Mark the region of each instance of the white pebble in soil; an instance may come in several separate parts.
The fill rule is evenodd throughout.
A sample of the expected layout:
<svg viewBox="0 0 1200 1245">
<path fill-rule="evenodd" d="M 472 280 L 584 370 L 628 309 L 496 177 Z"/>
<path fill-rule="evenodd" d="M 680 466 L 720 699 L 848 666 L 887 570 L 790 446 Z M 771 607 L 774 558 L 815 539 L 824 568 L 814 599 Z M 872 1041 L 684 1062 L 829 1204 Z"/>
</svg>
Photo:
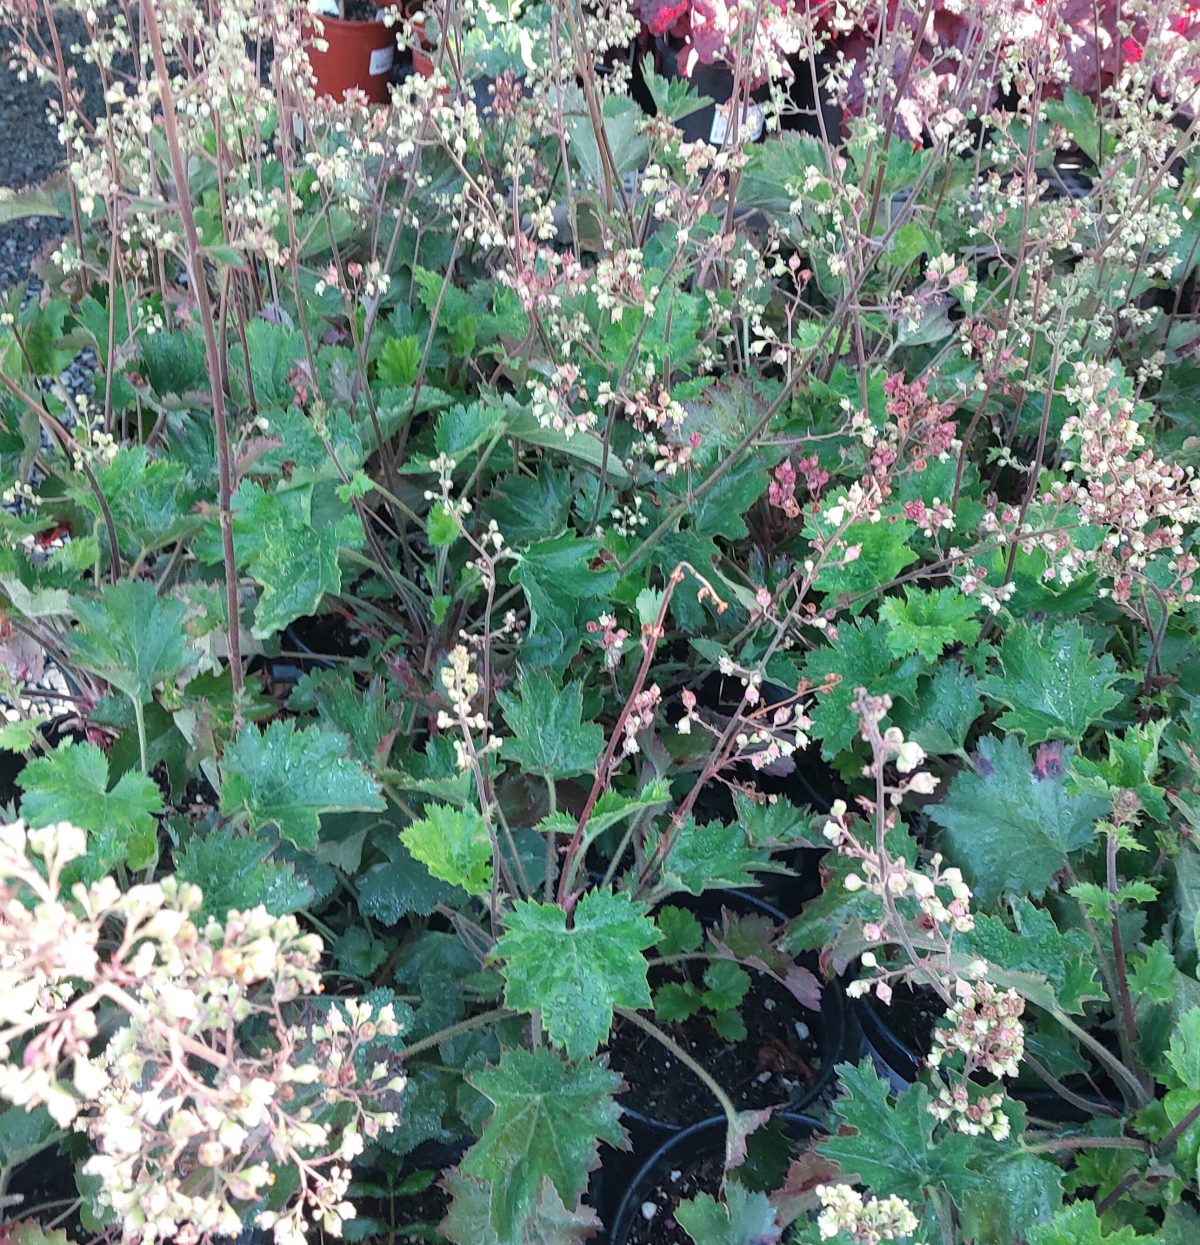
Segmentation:
<svg viewBox="0 0 1200 1245">
<path fill-rule="evenodd" d="M 797 1036 L 802 1040 L 806 1040 L 810 1035 L 810 1030 L 807 1024 L 801 1021 L 797 1021 L 794 1026 Z"/>
<path fill-rule="evenodd" d="M 773 999 L 768 997 L 763 1000 L 763 1004 L 764 1010 L 773 1011 L 776 1009 L 776 1001 Z"/>
<path fill-rule="evenodd" d="M 647 1201 L 642 1204 L 640 1209 L 643 1218 L 648 1222 L 652 1221 L 659 1211 L 659 1207 L 653 1202 Z"/>
</svg>

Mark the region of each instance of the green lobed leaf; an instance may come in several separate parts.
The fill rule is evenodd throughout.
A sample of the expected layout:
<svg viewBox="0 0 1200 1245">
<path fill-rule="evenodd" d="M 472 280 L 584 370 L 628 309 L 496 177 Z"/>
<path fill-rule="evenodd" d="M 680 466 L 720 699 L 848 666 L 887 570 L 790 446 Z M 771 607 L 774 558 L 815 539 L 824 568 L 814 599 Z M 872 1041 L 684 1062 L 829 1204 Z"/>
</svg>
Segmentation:
<svg viewBox="0 0 1200 1245">
<path fill-rule="evenodd" d="M 888 648 L 896 657 L 917 653 L 927 661 L 935 661 L 945 648 L 958 643 L 971 645 L 978 637 L 982 626 L 975 617 L 980 605 L 956 588 L 950 587 L 929 591 L 909 586 L 902 597 L 893 596 L 886 599 L 880 607 L 879 618 L 891 627 L 887 637 Z"/>
<path fill-rule="evenodd" d="M 583 700 L 581 683 L 571 683 L 560 691 L 546 674 L 534 672 L 522 676 L 518 685 L 518 697 L 502 691 L 497 697 L 512 735 L 503 741 L 502 756 L 530 772 L 549 779 L 559 779 L 594 773 L 605 742 L 603 729 L 596 723 L 582 724 Z"/>
<path fill-rule="evenodd" d="M 983 678 L 980 691 L 1008 708 L 995 722 L 1002 730 L 1022 733 L 1030 744 L 1054 739 L 1078 744 L 1087 730 L 1120 702 L 1122 696 L 1112 688 L 1118 677 L 1115 660 L 1107 654 L 1097 657 L 1081 626 L 1074 621 L 1036 630 L 1020 622 L 1002 638 L 997 650 L 999 672 Z"/>
<path fill-rule="evenodd" d="M 518 1235 L 498 1235 L 491 1221 L 491 1191 L 487 1183 L 465 1176 L 454 1168 L 446 1175 L 444 1186 L 451 1196 L 451 1205 L 438 1230 L 453 1245 L 575 1245 L 596 1235 L 602 1226 L 595 1212 L 580 1202 L 573 1211 L 568 1210 L 551 1181 L 544 1179 L 539 1198 L 521 1227 Z"/>
<path fill-rule="evenodd" d="M 382 678 L 374 678 L 364 690 L 357 686 L 351 676 L 336 670 L 316 670 L 305 674 L 297 683 L 288 699 L 288 707 L 294 711 L 316 711 L 325 722 L 349 739 L 355 756 L 367 766 L 386 764 L 386 753 L 397 726 L 397 715 L 388 703 Z"/>
<path fill-rule="evenodd" d="M 626 894 L 606 889 L 587 892 L 577 904 L 570 928 L 563 907 L 521 900 L 504 920 L 505 932 L 495 945 L 494 956 L 503 962 L 506 1004 L 517 1011 L 540 1011 L 548 1036 L 576 1060 L 593 1054 L 610 1033 L 614 1007 L 644 1008 L 651 1004 L 644 951 L 659 942 L 660 934 L 646 915 L 646 906 L 635 902 Z"/>
<path fill-rule="evenodd" d="M 737 1181 L 731 1181 L 725 1187 L 724 1202 L 717 1202 L 710 1194 L 702 1193 L 693 1199 L 681 1202 L 675 1210 L 675 1218 L 696 1245 L 767 1245 L 780 1239 L 782 1234 L 775 1209 L 764 1193 L 749 1190 Z"/>
<path fill-rule="evenodd" d="M 907 567 L 918 559 L 912 548 L 914 529 L 913 524 L 904 518 L 893 522 L 864 522 L 853 524 L 843 535 L 846 546 L 858 547 L 858 557 L 844 565 L 832 564 L 819 571 L 814 586 L 820 591 L 851 603 L 854 613 L 864 609 L 875 592 L 890 583 Z M 819 537 L 820 526 L 813 519 L 805 528 L 806 535 Z"/>
<path fill-rule="evenodd" d="M 951 783 L 945 801 L 928 809 L 930 818 L 943 829 L 942 842 L 947 856 L 962 869 L 984 907 L 992 905 L 1004 892 L 1020 897 L 1041 895 L 1049 888 L 1070 854 L 1094 842 L 1096 820 L 1108 810 L 1107 802 L 1087 795 L 1073 797 L 1067 794 L 1063 769 L 1064 755 L 1046 753 L 1036 763 L 1015 737 L 980 739 L 975 769 L 961 771 Z"/>
<path fill-rule="evenodd" d="M 921 1206 L 927 1188 L 942 1188 L 958 1201 L 981 1180 L 968 1166 L 976 1151 L 971 1139 L 959 1133 L 948 1133 L 935 1142 L 933 1136 L 935 1121 L 929 1110 L 929 1090 L 921 1083 L 909 1086 L 892 1101 L 889 1096 L 889 1084 L 878 1075 L 869 1058 L 856 1065 L 839 1065 L 841 1093 L 833 1107 L 840 1124 L 855 1131 L 849 1134 L 839 1131 L 818 1144 L 819 1154 L 838 1164 L 844 1176 L 858 1176 L 878 1197 L 893 1194 Z"/>
<path fill-rule="evenodd" d="M 31 826 L 41 827 L 65 820 L 88 832 L 88 856 L 80 862 L 81 876 L 91 882 L 121 863 L 141 870 L 153 861 L 156 854 L 156 815 L 163 811 L 161 791 L 150 776 L 134 771 L 127 772 L 109 790 L 109 760 L 95 744 L 64 742 L 47 754 L 28 763 L 17 780 L 24 790 L 20 814 Z"/>
<path fill-rule="evenodd" d="M 928 753 L 934 755 L 958 754 L 964 750 L 970 729 L 984 711 L 976 677 L 956 661 L 941 662 L 931 676 L 922 678 L 915 696 L 915 707 L 901 706 L 892 715 L 907 737 L 913 739 Z"/>
<path fill-rule="evenodd" d="M 433 877 L 477 895 L 487 894 L 491 887 L 493 847 L 491 838 L 481 815 L 475 808 L 457 809 L 442 805 L 428 805 L 425 810 L 425 815 L 401 831 L 401 839 L 416 860 L 424 864 Z"/>
<path fill-rule="evenodd" d="M 44 715 L 38 714 L 28 718 L 6 721 L 0 724 L 0 750 L 17 753 L 26 753 L 33 745 L 35 740 L 41 738 L 41 728 L 50 720 Z"/>
<path fill-rule="evenodd" d="M 1108 735 L 1108 757 L 1101 761 L 1092 761 L 1078 756 L 1073 759 L 1072 774 L 1075 790 L 1109 798 L 1121 791 L 1133 791 L 1151 821 L 1165 822 L 1170 816 L 1163 788 L 1152 782 L 1159 768 L 1159 747 L 1167 722 L 1165 718 L 1158 721 L 1127 729 L 1121 735 Z"/>
<path fill-rule="evenodd" d="M 469 1082 L 495 1106 L 479 1140 L 470 1148 L 459 1167 L 464 1175 L 482 1181 L 489 1192 L 489 1222 L 501 1240 L 521 1240 L 525 1227 L 537 1212 L 545 1181 L 549 1180 L 566 1206 L 576 1205 L 587 1184 L 587 1173 L 598 1162 L 598 1141 L 623 1149 L 628 1147 L 614 1095 L 621 1082 L 618 1075 L 591 1059 L 575 1065 L 566 1064 L 544 1047 L 534 1051 L 519 1049 L 504 1051 L 498 1064 L 468 1075 Z"/>
<path fill-rule="evenodd" d="M 705 890 L 723 887 L 755 886 L 757 882 L 754 871 L 766 866 L 770 859 L 769 849 L 753 847 L 747 842 L 745 832 L 740 824 L 714 821 L 698 826 L 691 818 L 681 827 L 652 830 L 647 836 L 647 853 L 653 856 L 663 833 L 675 838 L 663 862 L 660 884 L 662 889 L 699 895 Z"/>
<path fill-rule="evenodd" d="M 1166 1058 L 1176 1088 L 1200 1092 L 1200 1008 L 1192 1008 L 1179 1017 L 1169 1043 Z"/>
<path fill-rule="evenodd" d="M 71 636 L 72 657 L 80 666 L 97 674 L 135 701 L 143 703 L 149 699 L 155 687 L 171 679 L 190 664 L 185 628 L 186 606 L 177 599 L 159 596 L 152 582 L 142 580 L 131 582 L 124 581 L 105 587 L 97 599 L 76 598 L 72 602 L 80 624 Z"/>
<path fill-rule="evenodd" d="M 55 1122 L 44 1106 L 31 1107 L 13 1105 L 0 1110 L 0 1168 L 10 1169 L 36 1155 L 52 1137 L 57 1130 Z"/>
<path fill-rule="evenodd" d="M 818 696 L 812 715 L 814 737 L 823 741 L 822 756 L 831 759 L 850 748 L 858 732 L 858 723 L 851 709 L 856 687 L 863 686 L 871 694 L 889 693 L 894 700 L 913 700 L 921 664 L 919 658 L 895 659 L 888 644 L 889 628 L 884 622 L 866 620 L 840 626 L 834 644 L 814 649 L 804 664 L 804 674 L 811 686 L 831 688 Z"/>
<path fill-rule="evenodd" d="M 1111 1232 L 1106 1231 L 1096 1212 L 1095 1204 L 1089 1200 L 1075 1202 L 1059 1210 L 1050 1222 L 1030 1227 L 1027 1236 L 1027 1245 L 1152 1245 L 1156 1238 L 1141 1235 L 1133 1227 L 1123 1226 Z"/>
<path fill-rule="evenodd" d="M 449 903 L 455 900 L 455 891 L 450 885 L 432 877 L 427 868 L 413 857 L 397 835 L 380 845 L 386 860 L 370 866 L 358 880 L 357 887 L 358 906 L 362 915 L 392 926 L 408 915 L 427 916 L 434 912 L 439 903 Z"/>
<path fill-rule="evenodd" d="M 318 724 L 300 729 L 291 721 L 276 721 L 262 731 L 255 726 L 246 726 L 224 755 L 220 788 L 221 810 L 227 816 L 243 816 L 253 831 L 274 824 L 281 836 L 310 851 L 316 844 L 322 814 L 343 811 L 381 811 L 386 807 L 375 781 L 361 765 L 347 757 L 348 744 L 344 737 Z"/>
<path fill-rule="evenodd" d="M 668 982 L 654 991 L 652 1004 L 656 1017 L 661 1021 L 668 1024 L 681 1022 L 697 1014 L 704 1007 L 701 991 L 689 982 Z"/>
<path fill-rule="evenodd" d="M 21 1220 L 3 1224 L 3 1234 L 0 1238 L 1 1245 L 72 1245 L 64 1229 L 52 1229 L 30 1220 Z"/>
<path fill-rule="evenodd" d="M 531 544 L 522 554 L 519 562 L 511 571 L 512 580 L 523 588 L 530 608 L 530 633 L 523 650 L 526 661 L 551 666 L 559 665 L 574 651 L 583 635 L 585 602 L 594 618 L 597 602 L 608 598 L 616 582 L 616 573 L 614 569 L 592 570 L 592 563 L 603 547 L 598 540 L 568 534 Z"/>
<path fill-rule="evenodd" d="M 245 911 L 261 904 L 274 915 L 284 915 L 306 906 L 312 899 L 312 888 L 296 874 L 292 865 L 270 861 L 269 845 L 253 837 L 240 835 L 228 827 L 221 827 L 204 836 L 193 835 L 174 857 L 174 870 L 179 878 L 200 887 L 204 896 L 202 914 L 223 920 L 230 910 Z"/>
<path fill-rule="evenodd" d="M 1017 1153 L 988 1164 L 987 1179 L 967 1193 L 962 1211 L 964 1236 L 969 1240 L 980 1242 L 1012 1242 L 1024 1239 L 1035 1225 L 1050 1221 L 1062 1205 L 1062 1172 L 1056 1164 L 1035 1154 Z"/>
<path fill-rule="evenodd" d="M 662 935 L 659 951 L 664 955 L 688 953 L 698 950 L 703 941 L 703 928 L 694 914 L 684 908 L 668 905 L 664 905 L 658 909 L 655 918 Z"/>
<path fill-rule="evenodd" d="M 382 346 L 377 362 L 377 375 L 384 385 L 394 388 L 403 388 L 412 384 L 415 380 L 419 369 L 421 354 L 421 344 L 414 335 L 389 337 Z"/>
<path fill-rule="evenodd" d="M 1082 1013 L 1084 1001 L 1105 997 L 1097 983 L 1093 948 L 1089 939 L 1079 930 L 1060 932 L 1049 913 L 1022 897 L 1011 906 L 1015 931 L 997 917 L 982 913 L 976 916 L 973 930 L 962 936 L 971 953 L 1003 969 L 1034 975 L 1048 983 L 1061 1007 L 1069 1013 Z"/>
</svg>

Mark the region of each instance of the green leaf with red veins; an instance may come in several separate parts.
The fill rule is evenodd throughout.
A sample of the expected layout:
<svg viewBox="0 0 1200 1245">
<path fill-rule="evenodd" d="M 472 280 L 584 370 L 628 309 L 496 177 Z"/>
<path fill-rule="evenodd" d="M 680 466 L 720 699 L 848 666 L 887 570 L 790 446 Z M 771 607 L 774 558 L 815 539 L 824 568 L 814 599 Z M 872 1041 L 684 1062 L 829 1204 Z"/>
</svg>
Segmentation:
<svg viewBox="0 0 1200 1245">
<path fill-rule="evenodd" d="M 983 693 L 1007 707 L 995 723 L 1002 731 L 1023 733 L 1028 744 L 1057 739 L 1078 744 L 1089 727 L 1102 720 L 1122 699 L 1112 686 L 1119 678 L 1114 659 L 1109 655 L 1094 656 L 1092 645 L 1077 622 L 1067 622 L 1049 631 L 1018 624 L 1003 637 L 997 649 L 999 671 L 981 680 L 980 688 Z"/>
<path fill-rule="evenodd" d="M 17 780 L 24 791 L 20 814 L 31 826 L 40 827 L 67 820 L 87 832 L 88 854 L 72 870 L 72 877 L 92 882 L 121 863 L 141 870 L 154 860 L 157 848 L 155 816 L 164 810 L 160 789 L 148 775 L 134 771 L 127 772 L 109 789 L 109 759 L 98 747 L 90 743 L 65 743 L 27 765 Z"/>
<path fill-rule="evenodd" d="M 768 1245 L 781 1239 L 782 1233 L 775 1210 L 765 1194 L 748 1190 L 737 1181 L 730 1181 L 725 1188 L 724 1202 L 718 1202 L 710 1194 L 702 1193 L 694 1199 L 680 1203 L 675 1212 L 675 1218 L 696 1245 Z"/>
<path fill-rule="evenodd" d="M 839 1131 L 817 1145 L 822 1156 L 838 1164 L 844 1177 L 858 1176 L 878 1197 L 894 1194 L 911 1203 L 918 1217 L 928 1189 L 944 1189 L 956 1202 L 983 1181 L 967 1164 L 979 1151 L 974 1140 L 960 1133 L 948 1133 L 934 1141 L 935 1120 L 929 1111 L 930 1092 L 922 1083 L 913 1084 L 892 1100 L 889 1083 L 880 1078 L 868 1058 L 857 1065 L 839 1065 L 841 1092 L 833 1108 L 840 1124 L 853 1132 Z"/>
<path fill-rule="evenodd" d="M 1069 749 L 1043 748 L 1035 761 L 1015 737 L 981 739 L 973 770 L 962 770 L 951 783 L 945 801 L 928 809 L 930 818 L 944 830 L 940 843 L 951 863 L 959 865 L 983 907 L 989 907 L 1005 893 L 1020 897 L 1041 895 L 1050 888 L 1071 854 L 1095 842 L 1095 822 L 1108 811 L 1108 801 L 1085 795 L 1071 797 L 1066 791 L 1064 767 Z"/>
<path fill-rule="evenodd" d="M 321 815 L 334 812 L 383 811 L 386 805 L 374 780 L 361 765 L 349 758 L 346 738 L 319 725 L 298 729 L 293 721 L 276 721 L 263 730 L 247 725 L 224 754 L 220 795 L 222 814 L 242 817 L 253 831 L 272 824 L 283 837 L 309 851 L 316 845 Z"/>
<path fill-rule="evenodd" d="M 576 906 L 570 928 L 562 906 L 521 900 L 504 920 L 505 932 L 494 948 L 494 957 L 503 962 L 506 1004 L 519 1012 L 540 1011 L 548 1036 L 574 1060 L 589 1057 L 609 1035 L 615 1007 L 646 1008 L 651 1003 L 644 952 L 660 940 L 661 934 L 646 915 L 646 906 L 634 902 L 627 894 L 598 889 L 585 894 Z"/>
<path fill-rule="evenodd" d="M 629 1141 L 619 1122 L 621 1111 L 613 1096 L 621 1085 L 620 1076 L 592 1060 L 569 1066 L 545 1048 L 533 1051 L 515 1049 L 504 1052 L 498 1064 L 470 1074 L 468 1081 L 495 1106 L 481 1136 L 464 1157 L 459 1169 L 464 1176 L 483 1182 L 489 1199 L 488 1220 L 499 1241 L 526 1241 L 525 1230 L 545 1209 L 544 1183 L 549 1180 L 566 1206 L 576 1206 L 587 1185 L 587 1173 L 599 1163 L 599 1141 L 626 1150 Z"/>
</svg>

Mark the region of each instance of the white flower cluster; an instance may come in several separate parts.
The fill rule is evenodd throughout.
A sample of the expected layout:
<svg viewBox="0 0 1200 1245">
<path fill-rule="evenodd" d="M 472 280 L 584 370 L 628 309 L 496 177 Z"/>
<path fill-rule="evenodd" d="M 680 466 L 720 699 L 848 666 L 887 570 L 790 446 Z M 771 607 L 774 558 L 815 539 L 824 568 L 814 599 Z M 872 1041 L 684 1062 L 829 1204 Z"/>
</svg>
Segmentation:
<svg viewBox="0 0 1200 1245">
<path fill-rule="evenodd" d="M 121 891 L 112 877 L 64 889 L 64 871 L 87 851 L 85 832 L 65 823 L 30 831 L 20 821 L 0 830 L 0 1096 L 27 1109 L 43 1104 L 61 1127 L 74 1126 L 89 1136 L 96 1150 L 83 1169 L 100 1182 L 100 1201 L 117 1212 L 125 1242 L 171 1241 L 192 1245 L 204 1236 L 240 1234 L 251 1208 L 286 1170 L 296 1177 L 297 1193 L 258 1220 L 283 1245 L 303 1240 L 310 1216 L 332 1235 L 355 1210 L 345 1199 L 349 1164 L 369 1138 L 397 1126 L 393 1105 L 406 1083 L 377 1041 L 400 1032 L 392 1007 L 339 1000 L 315 1023 L 316 1005 L 300 998 L 320 993 L 320 937 L 302 932 L 294 917 L 274 917 L 261 907 L 220 920 L 199 920 L 203 897 L 198 887 L 170 878 Z M 241 1025 L 253 1018 L 262 1028 L 253 1044 L 241 1041 Z"/>
<path fill-rule="evenodd" d="M 926 1061 L 935 1068 L 952 1055 L 962 1055 L 970 1069 L 981 1068 L 998 1077 L 1015 1077 L 1024 1051 L 1024 1030 L 1020 1019 L 1025 1007 L 1024 999 L 1013 989 L 1002 990 L 987 980 L 972 981 L 963 976 L 955 982 L 957 1000 L 947 1011 L 944 1024 L 934 1031 L 934 1047 Z"/>
<path fill-rule="evenodd" d="M 875 1245 L 879 1242 L 905 1239 L 916 1231 L 919 1222 L 908 1203 L 894 1195 L 883 1198 L 864 1198 L 863 1194 L 848 1184 L 841 1183 L 830 1185 L 818 1185 L 815 1190 L 822 1207 L 817 1221 L 819 1233 L 824 1240 L 844 1233 L 861 1245 Z"/>
<path fill-rule="evenodd" d="M 1003 1091 L 991 1093 L 972 1091 L 971 1083 L 964 1079 L 951 1086 L 944 1085 L 939 1089 L 937 1097 L 929 1104 L 929 1111 L 939 1122 L 950 1123 L 955 1130 L 966 1135 L 976 1136 L 986 1134 L 998 1142 L 1007 1139 L 1011 1130 L 1011 1122 L 1002 1109 L 1005 1099 Z"/>
<path fill-rule="evenodd" d="M 1167 600 L 1190 599 L 1195 561 L 1186 549 L 1186 532 L 1200 522 L 1200 481 L 1193 469 L 1156 457 L 1146 446 L 1135 404 L 1112 367 L 1093 360 L 1075 365 L 1073 381 L 1063 392 L 1080 410 L 1063 423 L 1062 441 L 1077 445 L 1078 462 L 1066 464 L 1076 479 L 1053 490 L 1053 499 L 1077 506 L 1084 521 L 1106 530 L 1100 550 L 1093 556 L 1099 570 L 1112 580 L 1111 595 L 1119 602 L 1128 598 L 1134 581 L 1142 576 L 1158 554 L 1166 554 L 1179 582 L 1172 585 Z"/>
<path fill-rule="evenodd" d="M 453 740 L 458 768 L 464 771 L 472 766 L 472 757 L 496 751 L 502 746 L 501 738 L 490 734 L 491 725 L 483 714 L 472 708 L 480 689 L 479 679 L 472 666 L 471 654 L 465 645 L 459 644 L 450 651 L 440 675 L 441 686 L 454 712 L 440 710 L 437 717 L 437 726 L 442 730 L 457 729 L 462 736 Z"/>
</svg>

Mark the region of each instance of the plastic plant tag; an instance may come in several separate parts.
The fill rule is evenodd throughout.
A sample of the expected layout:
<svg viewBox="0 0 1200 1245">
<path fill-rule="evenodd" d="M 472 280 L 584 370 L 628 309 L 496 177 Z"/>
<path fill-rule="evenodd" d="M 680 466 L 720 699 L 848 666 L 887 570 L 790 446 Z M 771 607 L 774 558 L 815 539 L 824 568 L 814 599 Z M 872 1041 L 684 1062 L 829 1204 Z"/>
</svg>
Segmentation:
<svg viewBox="0 0 1200 1245">
<path fill-rule="evenodd" d="M 739 126 L 739 137 L 743 142 L 756 142 L 762 135 L 765 125 L 765 109 L 762 104 L 751 102 L 742 113 Z M 733 107 L 733 100 L 726 104 L 718 106 L 714 114 L 709 137 L 710 144 L 717 146 L 724 144 L 729 133 Z"/>
</svg>

